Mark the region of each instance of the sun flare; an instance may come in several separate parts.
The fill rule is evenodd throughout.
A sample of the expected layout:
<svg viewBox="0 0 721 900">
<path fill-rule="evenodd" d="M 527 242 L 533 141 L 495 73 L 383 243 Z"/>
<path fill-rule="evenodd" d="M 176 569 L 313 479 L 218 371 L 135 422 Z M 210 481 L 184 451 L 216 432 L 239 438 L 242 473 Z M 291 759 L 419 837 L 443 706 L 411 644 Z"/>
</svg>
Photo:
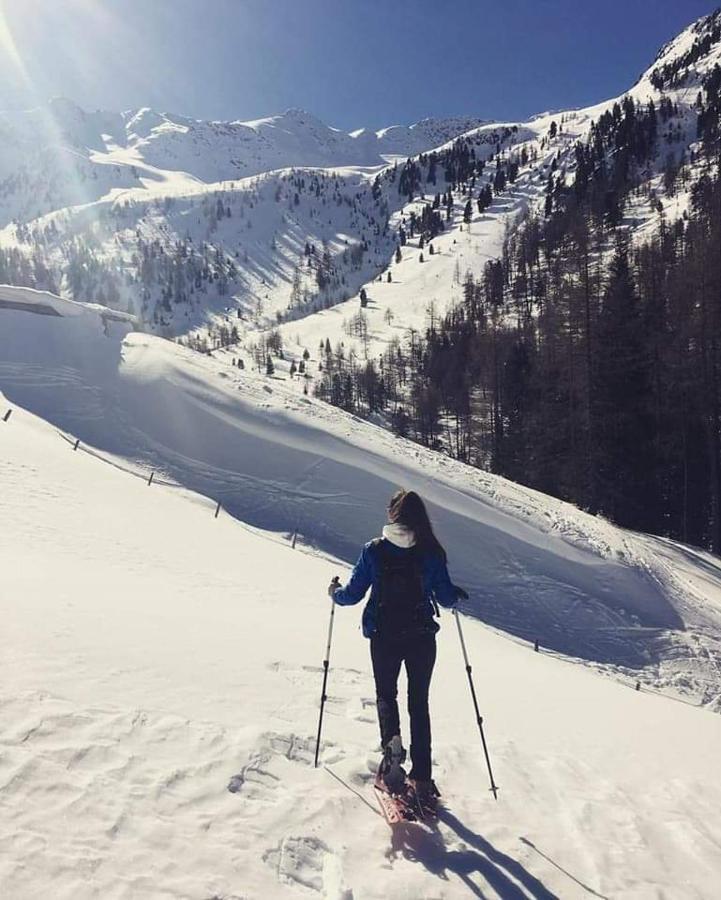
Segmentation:
<svg viewBox="0 0 721 900">
<path fill-rule="evenodd" d="M 17 47 L 8 19 L 5 7 L 6 5 L 5 0 L 0 0 L 0 52 L 4 54 L 9 60 L 19 76 L 26 85 L 30 85 L 30 80 L 22 57 Z"/>
</svg>

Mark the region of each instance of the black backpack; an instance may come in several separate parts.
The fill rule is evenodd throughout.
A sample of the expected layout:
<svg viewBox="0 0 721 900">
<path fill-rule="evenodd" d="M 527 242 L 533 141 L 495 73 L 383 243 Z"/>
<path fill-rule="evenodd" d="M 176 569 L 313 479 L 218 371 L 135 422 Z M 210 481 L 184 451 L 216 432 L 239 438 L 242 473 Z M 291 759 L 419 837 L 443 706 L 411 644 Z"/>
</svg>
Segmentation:
<svg viewBox="0 0 721 900">
<path fill-rule="evenodd" d="M 423 587 L 422 559 L 418 550 L 414 547 L 403 553 L 395 553 L 385 540 L 377 540 L 375 545 L 380 571 L 377 602 L 377 630 L 384 637 L 402 638 L 421 634 L 427 632 L 435 633 L 437 627 L 433 621 Z"/>
</svg>

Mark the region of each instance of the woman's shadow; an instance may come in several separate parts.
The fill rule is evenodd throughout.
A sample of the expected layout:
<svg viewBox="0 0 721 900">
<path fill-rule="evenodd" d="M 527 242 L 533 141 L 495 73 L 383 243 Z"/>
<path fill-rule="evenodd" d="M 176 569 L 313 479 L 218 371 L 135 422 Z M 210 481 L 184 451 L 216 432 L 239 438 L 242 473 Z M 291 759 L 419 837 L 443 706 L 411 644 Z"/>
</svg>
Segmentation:
<svg viewBox="0 0 721 900">
<path fill-rule="evenodd" d="M 559 900 L 558 896 L 544 886 L 540 880 L 527 871 L 521 863 L 498 850 L 484 838 L 467 828 L 449 810 L 441 808 L 439 812 L 438 820 L 452 830 L 469 848 L 461 850 L 448 850 L 437 827 L 426 829 L 410 824 L 394 825 L 389 855 L 402 855 L 408 860 L 420 863 L 432 874 L 444 880 L 448 880 L 448 873 L 453 873 L 465 884 L 471 894 L 482 899 L 487 896 L 472 877 L 474 873 L 480 874 L 501 900 Z"/>
</svg>

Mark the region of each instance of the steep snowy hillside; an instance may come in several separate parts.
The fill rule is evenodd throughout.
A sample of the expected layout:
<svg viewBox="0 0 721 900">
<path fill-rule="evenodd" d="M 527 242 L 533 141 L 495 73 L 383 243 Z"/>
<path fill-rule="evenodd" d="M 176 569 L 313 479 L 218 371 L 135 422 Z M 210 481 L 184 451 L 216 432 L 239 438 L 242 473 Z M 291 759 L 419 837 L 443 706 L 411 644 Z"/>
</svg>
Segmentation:
<svg viewBox="0 0 721 900">
<path fill-rule="evenodd" d="M 57 897 L 150 900 L 193 897 L 459 900 L 470 896 L 544 900 L 579 898 L 711 900 L 717 896 L 720 856 L 719 719 L 702 710 L 602 679 L 582 667 L 515 643 L 468 618 L 464 626 L 500 795 L 491 798 L 453 621 L 443 616 L 433 697 L 435 774 L 445 799 L 437 829 L 403 826 L 391 833 L 376 809 L 367 764 L 378 739 L 367 645 L 358 630 L 359 609 L 337 610 L 320 769 L 312 763 L 328 612 L 325 584 L 346 565 L 237 523 L 200 495 L 139 479 L 63 441 L 54 427 L 17 407 L 0 426 L 0 500 L 5 526 L 0 533 L 0 557 L 5 561 L 0 616 L 0 895 L 17 900 Z M 606 627 L 614 631 L 612 600 L 623 586 L 658 617 L 678 595 L 655 586 L 620 555 L 646 543 L 495 479 L 470 480 L 409 448 L 313 404 L 301 408 L 274 385 L 272 395 L 247 379 L 229 382 L 221 368 L 155 338 L 130 335 L 122 345 L 117 324 L 105 338 L 96 312 L 80 308 L 72 318 L 0 309 L 2 407 L 19 399 L 116 446 L 125 440 L 177 473 L 191 473 L 269 524 L 306 509 L 302 526 L 350 548 L 379 528 L 387 489 L 401 476 L 427 491 L 455 573 L 477 587 L 486 582 L 515 614 L 514 583 L 538 604 L 557 603 L 559 633 L 579 625 L 600 634 L 594 615 L 606 605 Z M 665 549 L 679 576 L 718 592 L 713 563 L 671 545 Z M 24 363 L 8 362 L 8 336 L 23 345 Z M 254 508 L 256 478 L 263 478 L 265 503 Z M 648 560 L 655 566 L 661 544 L 649 543 Z M 611 546 L 580 547 L 602 536 Z M 606 601 L 590 597 L 614 584 Z"/>
<path fill-rule="evenodd" d="M 640 92 L 648 83 L 657 90 L 665 88 L 690 90 L 721 61 L 721 7 L 715 12 L 692 23 L 674 39 L 661 48 L 654 62 L 642 76 L 633 90 Z"/>
<path fill-rule="evenodd" d="M 361 287 L 368 301 L 362 304 L 359 291 L 317 311 L 300 308 L 286 311 L 276 329 L 281 335 L 286 358 L 298 361 L 306 348 L 317 349 L 319 341 L 328 342 L 334 350 L 342 345 L 345 356 L 361 362 L 375 360 L 395 342 L 412 342 L 413 333 L 423 333 L 432 319 L 444 315 L 463 296 L 463 286 L 468 277 L 480 278 L 487 264 L 502 254 L 505 240 L 519 219 L 544 200 L 545 176 L 557 154 L 566 152 L 573 140 L 564 134 L 549 142 L 543 138 L 549 123 L 542 119 L 537 127 L 513 124 L 485 126 L 466 135 L 461 142 L 481 164 L 493 157 L 518 167 L 513 180 L 481 207 L 475 195 L 490 189 L 498 170 L 490 161 L 484 173 L 474 176 L 475 187 L 461 190 L 439 165 L 434 184 L 426 183 L 433 153 L 422 157 L 423 186 L 418 197 L 399 196 L 398 174 L 390 169 L 378 177 L 381 194 L 390 212 L 389 231 L 392 236 L 404 235 L 392 254 L 387 255 L 385 269 Z M 420 225 L 424 211 L 436 206 L 443 227 L 430 232 Z M 455 152 L 459 141 L 437 149 L 436 153 Z M 448 206 L 434 198 L 451 195 Z M 249 335 L 249 345 L 254 347 L 255 335 Z"/>
<path fill-rule="evenodd" d="M 625 532 L 565 504 L 415 446 L 384 431 L 303 396 L 281 377 L 269 379 L 235 369 L 155 337 L 130 332 L 130 323 L 104 320 L 96 309 L 5 288 L 0 297 L 0 388 L 8 399 L 42 416 L 64 432 L 148 474 L 152 471 L 221 502 L 224 508 L 245 522 L 280 533 L 298 533 L 302 541 L 351 562 L 365 539 L 376 530 L 378 514 L 397 484 L 413 485 L 428 499 L 449 550 L 454 573 L 471 594 L 468 611 L 501 630 L 605 668 L 718 709 L 721 656 L 720 574 L 715 559 L 665 541 Z M 44 304 L 53 314 L 37 315 Z"/>
<path fill-rule="evenodd" d="M 75 299 L 100 301 L 138 313 L 144 321 L 166 334 L 186 334 L 193 326 L 206 324 L 216 314 L 223 323 L 231 313 L 235 327 L 245 329 L 244 320 L 269 324 L 290 307 L 305 309 L 311 301 L 328 305 L 353 293 L 373 274 L 385 266 L 395 244 L 387 228 L 387 205 L 372 193 L 370 180 L 354 170 L 290 170 L 210 187 L 181 185 L 154 196 L 146 190 L 125 192 L 110 201 L 48 215 L 27 227 L 11 229 L 20 249 L 40 238 L 46 246 L 45 265 Z"/>
</svg>

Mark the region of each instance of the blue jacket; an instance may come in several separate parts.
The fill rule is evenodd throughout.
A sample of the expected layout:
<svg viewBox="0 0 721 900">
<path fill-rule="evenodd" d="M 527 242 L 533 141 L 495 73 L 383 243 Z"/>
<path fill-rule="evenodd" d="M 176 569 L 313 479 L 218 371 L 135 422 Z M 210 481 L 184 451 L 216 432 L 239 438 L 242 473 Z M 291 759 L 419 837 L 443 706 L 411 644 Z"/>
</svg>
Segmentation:
<svg viewBox="0 0 721 900">
<path fill-rule="evenodd" d="M 338 605 L 347 606 L 354 605 L 360 602 L 370 586 L 371 593 L 362 615 L 363 634 L 368 639 L 376 632 L 376 621 L 377 599 L 381 569 L 378 549 L 373 542 L 369 542 L 364 547 L 347 584 L 335 592 L 334 600 Z M 449 608 L 457 604 L 457 590 L 450 580 L 446 564 L 440 555 L 430 554 L 422 559 L 423 586 L 427 602 L 429 622 L 433 622 L 433 613 L 432 596 L 442 606 Z M 383 544 L 395 554 L 407 554 L 411 550 L 397 546 L 383 537 Z"/>
</svg>

